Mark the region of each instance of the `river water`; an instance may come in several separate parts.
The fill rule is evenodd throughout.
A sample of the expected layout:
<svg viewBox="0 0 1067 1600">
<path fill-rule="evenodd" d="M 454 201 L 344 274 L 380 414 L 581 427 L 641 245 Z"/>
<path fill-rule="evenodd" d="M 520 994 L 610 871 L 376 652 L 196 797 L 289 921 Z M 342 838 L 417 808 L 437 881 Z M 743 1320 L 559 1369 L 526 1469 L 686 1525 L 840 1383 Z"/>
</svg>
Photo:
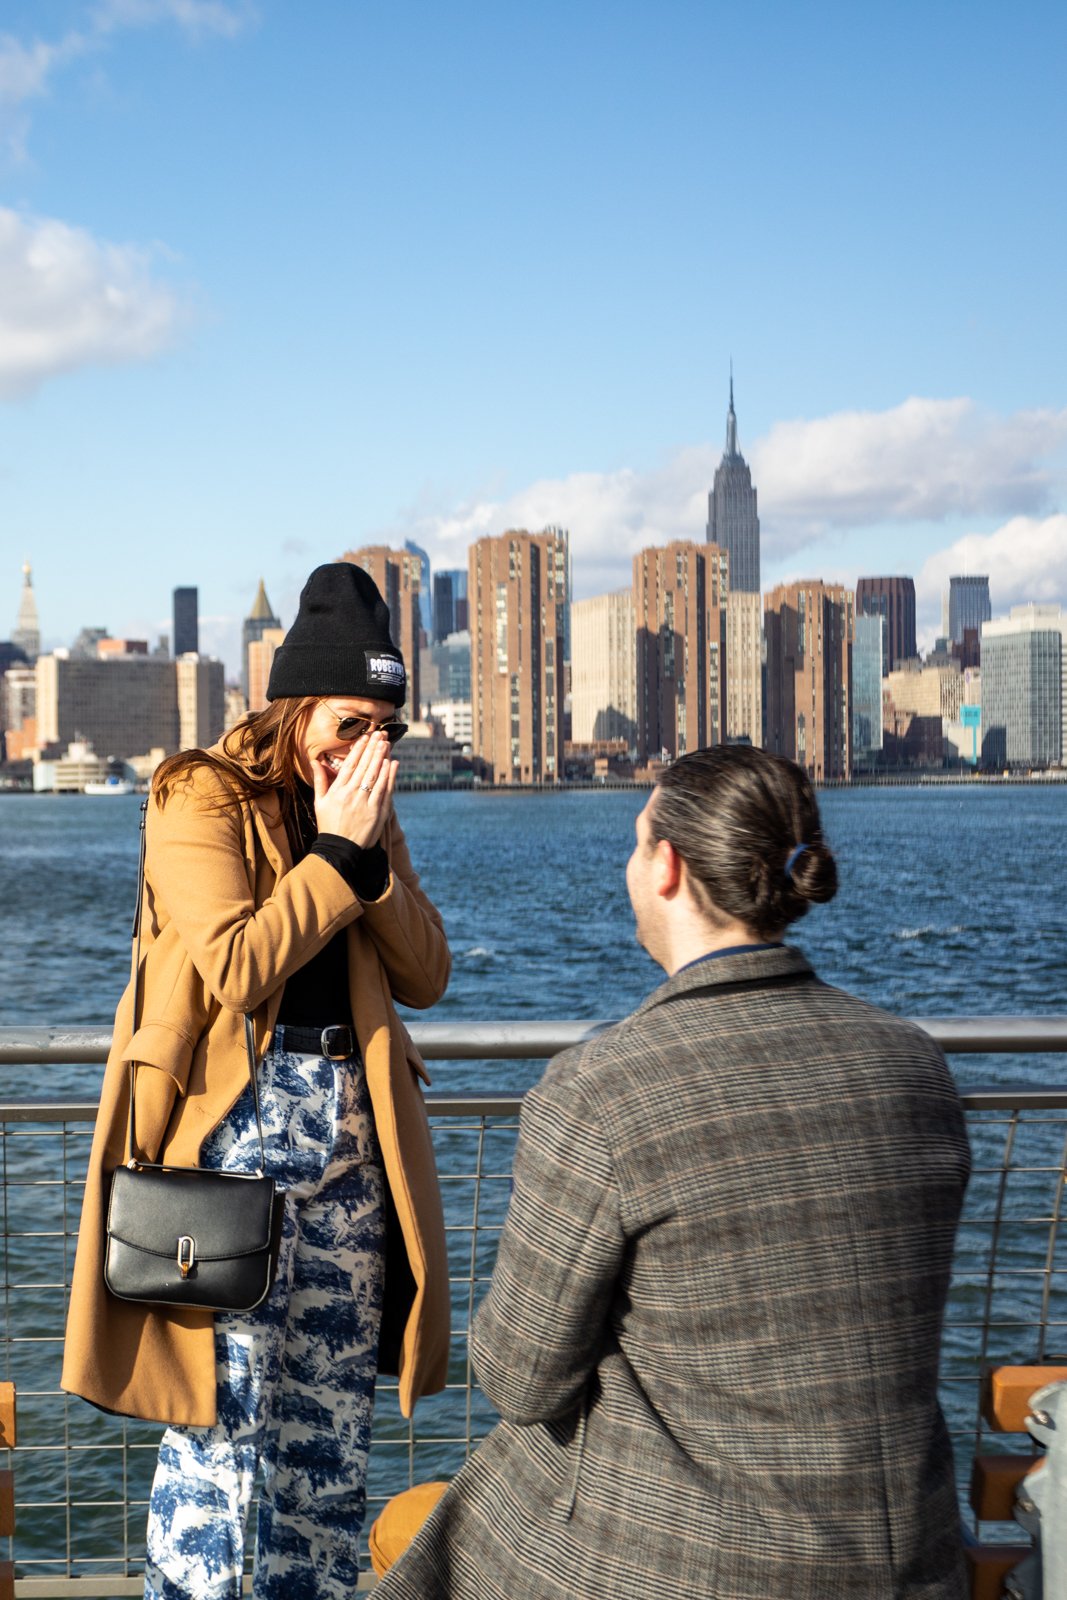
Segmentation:
<svg viewBox="0 0 1067 1600">
<path fill-rule="evenodd" d="M 837 855 L 842 886 L 831 905 L 814 908 L 792 934 L 822 976 L 894 1011 L 909 1014 L 1036 1013 L 1062 1010 L 1067 934 L 1067 899 L 1062 888 L 1067 851 L 1067 787 L 968 787 L 832 790 L 820 797 L 825 829 Z M 606 1018 L 627 1013 L 662 977 L 635 941 L 623 874 L 643 793 L 584 791 L 564 794 L 420 793 L 398 796 L 398 808 L 422 883 L 443 913 L 455 960 L 452 983 L 433 1018 Z M 137 797 L 0 796 L 0 1023 L 110 1023 L 129 966 L 129 933 L 137 860 Z M 520 1065 L 475 1070 L 478 1087 L 520 1086 L 529 1075 Z M 1010 1076 L 1032 1078 L 1048 1071 L 1048 1059 L 1010 1061 Z M 75 1088 L 49 1069 L 48 1082 L 22 1084 L 26 1093 Z M 454 1085 L 472 1086 L 472 1068 L 457 1066 L 436 1071 Z M 80 1069 L 76 1087 L 92 1088 L 99 1069 Z M 982 1063 L 982 1078 L 1004 1074 L 1004 1060 Z M 965 1058 L 959 1071 L 975 1081 Z"/>
<path fill-rule="evenodd" d="M 820 799 L 825 828 L 840 865 L 839 896 L 795 926 L 793 936 L 822 977 L 903 1015 L 1063 1013 L 1067 941 L 1067 901 L 1061 884 L 1067 852 L 1067 786 L 828 790 Z M 631 1010 L 662 977 L 635 941 L 623 875 L 644 793 L 585 791 L 565 794 L 435 793 L 401 795 L 397 802 L 416 866 L 446 922 L 454 958 L 452 983 L 432 1019 L 612 1018 Z M 18 1497 L 42 1508 L 21 1512 L 17 1552 L 22 1560 L 60 1555 L 56 1503 L 68 1492 L 80 1503 L 72 1522 L 74 1571 L 112 1570 L 117 1550 L 136 1566 L 142 1547 L 144 1505 L 158 1430 L 131 1425 L 123 1468 L 123 1425 L 57 1395 L 61 1301 L 73 1216 L 54 1220 L 56 1146 L 17 1129 L 7 1155 L 8 1262 L 12 1281 L 40 1286 L 18 1291 L 18 1313 L 31 1337 L 4 1341 L 6 1370 L 20 1385 L 20 1441 L 33 1447 L 17 1456 Z M 138 842 L 138 799 L 0 795 L 0 1024 L 109 1024 L 127 973 Z M 946 1410 L 960 1437 L 961 1482 L 965 1483 L 983 1315 L 998 1322 L 989 1351 L 1002 1359 L 1026 1359 L 1044 1280 L 1004 1278 L 992 1300 L 984 1272 L 990 1206 L 1002 1154 L 1003 1127 L 971 1125 L 977 1158 L 945 1341 Z M 468 1417 L 462 1388 L 419 1406 L 420 1438 L 412 1450 L 392 1392 L 379 1397 L 370 1489 L 379 1498 L 406 1484 L 410 1454 L 417 1479 L 450 1474 L 462 1461 L 464 1432 L 483 1433 L 492 1420 L 477 1394 Z M 492 1234 L 468 1233 L 479 1132 L 448 1128 L 438 1140 L 454 1266 L 483 1280 L 491 1267 Z M 6 1069 L 0 1075 L 3 1098 L 89 1098 L 99 1085 L 101 1067 Z M 1067 1062 L 1058 1056 L 963 1057 L 952 1062 L 961 1083 L 1067 1082 Z M 1063 1157 L 1061 1123 L 1031 1130 L 1028 1159 L 1046 1170 L 1021 1182 L 1017 1213 L 1041 1229 Z M 541 1073 L 537 1063 L 432 1063 L 436 1090 L 524 1088 Z M 480 1185 L 478 1203 L 483 1226 L 503 1218 L 514 1129 L 504 1124 L 485 1134 L 488 1167 L 499 1176 Z M 461 1281 L 453 1295 L 457 1339 L 453 1380 L 464 1383 L 463 1338 L 471 1297 Z M 1062 1321 L 1058 1348 L 1067 1343 L 1067 1303 L 1055 1286 L 1050 1309 Z M 86 1139 L 73 1133 L 62 1147 L 68 1165 L 84 1159 Z M 1032 1259 L 1032 1234 L 1020 1243 L 1019 1263 Z M 1058 1284 L 1067 1281 L 1067 1260 L 1060 1254 Z M 115 1486 L 121 1467 L 130 1506 Z"/>
</svg>

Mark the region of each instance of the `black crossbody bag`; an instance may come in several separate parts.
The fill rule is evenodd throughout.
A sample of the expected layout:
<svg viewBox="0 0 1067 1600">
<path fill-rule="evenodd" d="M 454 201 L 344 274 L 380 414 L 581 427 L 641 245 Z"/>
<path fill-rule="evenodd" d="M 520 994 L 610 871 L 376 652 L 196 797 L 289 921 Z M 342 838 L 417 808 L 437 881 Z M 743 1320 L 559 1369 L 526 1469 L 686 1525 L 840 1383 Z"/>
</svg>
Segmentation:
<svg viewBox="0 0 1067 1600">
<path fill-rule="evenodd" d="M 282 1215 L 282 1196 L 276 1196 L 274 1179 L 265 1175 L 265 1153 L 259 1100 L 252 1016 L 244 1015 L 247 1058 L 260 1146 L 260 1169 L 253 1175 L 139 1161 L 136 1156 L 135 1096 L 136 1064 L 129 1063 L 129 1106 L 126 1163 L 113 1173 L 108 1211 L 104 1279 L 109 1292 L 123 1300 L 170 1306 L 241 1312 L 255 1309 L 268 1295 L 276 1267 Z M 145 801 L 141 806 L 140 848 L 133 962 L 133 1030 L 139 1026 L 141 922 L 145 872 Z"/>
</svg>

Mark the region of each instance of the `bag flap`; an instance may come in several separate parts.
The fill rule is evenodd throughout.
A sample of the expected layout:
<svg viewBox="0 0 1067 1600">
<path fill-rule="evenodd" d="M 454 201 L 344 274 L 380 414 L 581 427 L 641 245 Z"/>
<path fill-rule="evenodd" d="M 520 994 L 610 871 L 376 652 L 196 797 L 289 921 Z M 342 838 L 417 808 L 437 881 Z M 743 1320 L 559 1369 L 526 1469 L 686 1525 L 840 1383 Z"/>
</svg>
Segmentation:
<svg viewBox="0 0 1067 1600">
<path fill-rule="evenodd" d="M 270 1249 L 274 1179 L 191 1168 L 119 1168 L 113 1174 L 107 1225 L 108 1235 L 134 1248 L 165 1257 L 175 1257 L 180 1236 L 193 1238 L 198 1259 L 219 1260 Z"/>
</svg>

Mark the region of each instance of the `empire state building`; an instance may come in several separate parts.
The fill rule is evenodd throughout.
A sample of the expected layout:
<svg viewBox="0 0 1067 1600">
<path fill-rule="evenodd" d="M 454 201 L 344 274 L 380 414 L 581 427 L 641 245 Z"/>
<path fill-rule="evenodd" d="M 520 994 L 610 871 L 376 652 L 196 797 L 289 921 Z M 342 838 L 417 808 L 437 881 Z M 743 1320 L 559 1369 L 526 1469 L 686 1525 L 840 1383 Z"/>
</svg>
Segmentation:
<svg viewBox="0 0 1067 1600">
<path fill-rule="evenodd" d="M 708 496 L 707 541 L 727 551 L 729 562 L 729 590 L 726 608 L 726 698 L 725 731 L 727 739 L 762 745 L 762 619 L 760 585 L 760 526 L 757 511 L 757 493 L 752 483 L 750 470 L 737 445 L 737 427 L 731 374 L 725 451 L 715 474 L 714 485 Z"/>
<path fill-rule="evenodd" d="M 732 592 L 760 593 L 760 528 L 757 510 L 757 493 L 752 484 L 750 468 L 737 448 L 737 421 L 734 407 L 733 382 L 731 375 L 725 451 L 715 475 L 714 485 L 708 496 L 707 542 L 716 544 L 727 551 L 730 559 L 730 583 Z"/>
</svg>

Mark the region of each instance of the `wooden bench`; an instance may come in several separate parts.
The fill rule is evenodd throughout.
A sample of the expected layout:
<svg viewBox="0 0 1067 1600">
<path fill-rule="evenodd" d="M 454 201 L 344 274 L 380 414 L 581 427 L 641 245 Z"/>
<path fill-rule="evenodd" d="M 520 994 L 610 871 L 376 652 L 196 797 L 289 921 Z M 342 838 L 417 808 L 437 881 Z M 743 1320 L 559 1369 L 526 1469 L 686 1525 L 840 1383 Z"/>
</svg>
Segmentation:
<svg viewBox="0 0 1067 1600">
<path fill-rule="evenodd" d="M 1067 1365 L 1034 1364 L 996 1367 L 987 1371 L 983 1385 L 982 1416 L 990 1429 L 999 1433 L 1026 1433 L 1026 1418 L 1031 1414 L 1030 1397 L 1046 1384 L 1067 1380 Z M 1027 1452 L 977 1455 L 973 1465 L 970 1492 L 971 1505 L 980 1520 L 1003 1521 L 1012 1519 L 1018 1487 L 1031 1472 L 1040 1471 L 1044 1456 L 1030 1448 Z M 967 1548 L 972 1600 L 1000 1600 L 1006 1575 L 1030 1553 L 1030 1544 L 978 1545 Z"/>
<path fill-rule="evenodd" d="M 16 1446 L 16 1396 L 14 1383 L 0 1381 L 0 1448 L 9 1451 Z M 12 1536 L 15 1528 L 14 1477 L 13 1471 L 9 1469 L 0 1470 L 0 1536 Z M 14 1600 L 14 1563 L 9 1561 L 0 1561 L 0 1600 Z"/>
</svg>

